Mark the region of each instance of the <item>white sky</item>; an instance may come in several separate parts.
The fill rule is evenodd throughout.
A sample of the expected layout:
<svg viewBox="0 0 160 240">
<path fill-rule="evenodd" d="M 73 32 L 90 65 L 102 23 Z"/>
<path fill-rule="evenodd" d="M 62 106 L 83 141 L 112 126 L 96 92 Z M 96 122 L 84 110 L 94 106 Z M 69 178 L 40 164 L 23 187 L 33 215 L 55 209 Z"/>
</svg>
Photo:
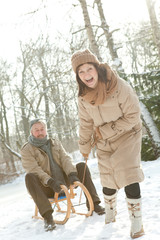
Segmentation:
<svg viewBox="0 0 160 240">
<path fill-rule="evenodd" d="M 14 57 L 17 55 L 19 40 L 29 39 L 34 36 L 38 35 L 40 31 L 44 33 L 49 32 L 49 34 L 54 35 L 58 32 L 65 34 L 69 34 L 67 26 L 67 21 L 69 22 L 68 16 L 71 14 L 73 20 L 72 21 L 83 24 L 83 20 L 81 8 L 77 7 L 73 8 L 72 4 L 78 4 L 78 0 L 43 0 L 47 7 L 39 12 L 33 16 L 24 14 L 31 12 L 42 6 L 41 0 L 0 0 L 0 56 L 5 58 L 9 58 Z M 145 0 L 102 0 L 104 8 L 104 12 L 108 23 L 111 27 L 119 27 L 122 23 L 130 21 L 135 22 L 144 20 L 148 19 L 148 14 L 146 6 Z M 94 16 L 95 21 L 97 21 L 96 10 Z M 46 26 L 46 14 L 48 18 L 48 23 Z M 94 3 L 90 0 L 87 0 L 88 3 Z M 158 8 L 160 14 L 160 2 Z"/>
</svg>

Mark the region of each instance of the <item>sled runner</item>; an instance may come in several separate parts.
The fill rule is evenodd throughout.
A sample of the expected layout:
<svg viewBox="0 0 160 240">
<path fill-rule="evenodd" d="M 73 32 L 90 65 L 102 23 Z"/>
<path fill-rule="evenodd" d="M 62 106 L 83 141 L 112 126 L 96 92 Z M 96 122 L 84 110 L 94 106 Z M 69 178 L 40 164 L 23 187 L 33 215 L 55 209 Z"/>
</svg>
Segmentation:
<svg viewBox="0 0 160 240">
<path fill-rule="evenodd" d="M 71 212 L 72 213 L 74 214 L 85 215 L 86 217 L 91 216 L 94 209 L 94 207 L 92 199 L 86 187 L 81 183 L 77 181 L 73 183 L 75 185 L 71 185 L 69 189 L 64 185 L 61 185 L 64 194 L 59 193 L 55 193 L 54 198 L 49 198 L 49 200 L 52 206 L 54 212 L 53 213 L 53 218 L 56 224 L 65 224 L 70 217 Z M 35 204 L 35 212 L 33 218 L 39 219 L 43 219 L 39 214 L 38 208 Z M 86 203 L 87 201 L 87 205 L 86 207 Z"/>
</svg>

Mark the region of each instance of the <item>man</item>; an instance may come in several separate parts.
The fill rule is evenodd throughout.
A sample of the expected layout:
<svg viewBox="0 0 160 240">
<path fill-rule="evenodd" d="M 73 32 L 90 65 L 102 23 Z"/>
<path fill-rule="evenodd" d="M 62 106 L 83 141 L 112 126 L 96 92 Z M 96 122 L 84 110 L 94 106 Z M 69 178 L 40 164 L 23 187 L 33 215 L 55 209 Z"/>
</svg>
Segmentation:
<svg viewBox="0 0 160 240">
<path fill-rule="evenodd" d="M 50 203 L 48 199 L 49 197 L 53 197 L 55 192 L 59 193 L 61 189 L 60 185 L 62 184 L 67 185 L 72 184 L 76 181 L 82 181 L 84 169 L 84 163 L 78 163 L 75 167 L 72 163 L 72 158 L 68 155 L 59 141 L 55 139 L 49 139 L 47 136 L 47 130 L 46 125 L 41 119 L 35 119 L 30 122 L 30 135 L 28 139 L 28 142 L 23 145 L 21 151 L 22 160 L 22 164 L 27 174 L 25 178 L 26 186 L 29 192 L 37 206 L 41 215 L 44 219 L 44 227 L 46 231 L 50 231 L 56 228 L 55 223 L 52 215 L 53 211 Z M 99 205 L 100 201 L 93 183 L 91 177 L 88 167 L 87 166 L 86 171 L 84 185 L 88 190 L 92 198 L 94 205 L 94 211 L 100 215 L 105 213 L 104 208 Z"/>
</svg>

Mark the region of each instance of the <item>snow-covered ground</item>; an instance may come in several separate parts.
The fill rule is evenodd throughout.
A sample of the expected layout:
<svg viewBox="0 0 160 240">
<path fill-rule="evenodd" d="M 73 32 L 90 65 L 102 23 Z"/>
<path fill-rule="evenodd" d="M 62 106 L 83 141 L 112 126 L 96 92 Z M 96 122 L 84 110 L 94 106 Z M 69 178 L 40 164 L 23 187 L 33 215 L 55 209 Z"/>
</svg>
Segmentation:
<svg viewBox="0 0 160 240">
<path fill-rule="evenodd" d="M 125 240 L 130 239 L 129 233 L 130 231 L 130 223 L 123 189 L 120 190 L 118 194 L 117 213 L 116 221 L 117 222 L 105 225 L 104 222 L 105 215 L 99 216 L 95 213 L 90 217 L 87 218 L 79 215 L 72 215 L 65 225 L 57 225 L 56 230 L 49 232 L 45 232 L 43 228 L 43 221 L 41 220 L 31 219 L 34 211 L 34 204 L 26 190 L 24 182 L 24 176 L 21 176 L 11 183 L 0 186 L 0 240 L 45 240 L 43 239 L 52 240 L 59 240 L 61 239 L 70 240 L 74 239 L 79 240 L 98 240 L 102 239 L 117 240 Z M 141 237 L 142 240 L 159 240 L 160 236 L 160 173 L 159 175 L 160 167 L 160 158 L 150 162 L 142 162 L 143 169 L 145 174 L 145 181 L 141 185 L 143 209 L 143 221 L 145 233 L 145 236 Z M 102 191 L 97 166 L 97 159 L 90 159 L 88 163 L 97 191 L 102 201 L 102 205 L 104 205 Z"/>
</svg>

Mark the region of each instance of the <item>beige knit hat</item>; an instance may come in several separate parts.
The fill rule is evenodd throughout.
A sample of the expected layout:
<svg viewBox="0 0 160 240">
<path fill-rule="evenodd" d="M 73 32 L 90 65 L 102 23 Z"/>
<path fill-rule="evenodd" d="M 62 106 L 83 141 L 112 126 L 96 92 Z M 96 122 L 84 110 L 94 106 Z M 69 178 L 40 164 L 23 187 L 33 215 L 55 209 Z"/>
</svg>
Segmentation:
<svg viewBox="0 0 160 240">
<path fill-rule="evenodd" d="M 96 56 L 87 49 L 83 51 L 78 51 L 72 55 L 71 61 L 72 63 L 72 67 L 75 73 L 76 73 L 76 70 L 79 65 L 84 64 L 90 62 L 94 63 L 98 63 L 99 65 L 99 62 Z"/>
</svg>

